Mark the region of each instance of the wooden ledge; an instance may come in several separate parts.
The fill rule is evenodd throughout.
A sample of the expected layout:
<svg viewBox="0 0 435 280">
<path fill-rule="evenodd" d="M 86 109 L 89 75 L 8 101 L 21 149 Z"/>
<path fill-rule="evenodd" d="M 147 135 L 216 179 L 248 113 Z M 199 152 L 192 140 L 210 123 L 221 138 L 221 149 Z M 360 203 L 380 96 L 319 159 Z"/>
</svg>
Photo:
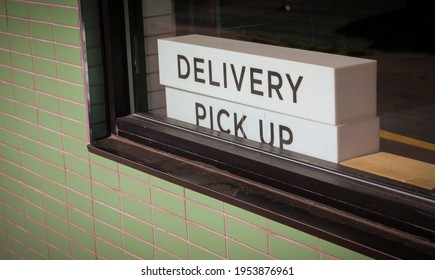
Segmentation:
<svg viewBox="0 0 435 280">
<path fill-rule="evenodd" d="M 435 188 L 435 165 L 428 163 L 400 156 L 383 152 L 377 153 L 352 159 L 341 162 L 341 165 L 360 170 L 378 175 L 409 184 L 431 190 Z"/>
</svg>

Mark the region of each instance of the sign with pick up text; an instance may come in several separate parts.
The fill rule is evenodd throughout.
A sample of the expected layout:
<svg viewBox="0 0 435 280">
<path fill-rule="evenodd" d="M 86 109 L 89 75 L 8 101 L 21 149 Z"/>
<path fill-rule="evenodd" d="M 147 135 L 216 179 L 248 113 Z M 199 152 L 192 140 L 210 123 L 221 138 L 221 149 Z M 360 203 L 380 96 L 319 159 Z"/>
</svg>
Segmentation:
<svg viewBox="0 0 435 280">
<path fill-rule="evenodd" d="M 198 35 L 191 35 L 158 40 L 160 83 L 166 87 L 166 101 L 168 117 L 280 148 L 334 162 L 338 162 L 358 156 L 379 151 L 379 119 L 376 115 L 376 62 L 371 60 L 252 43 Z"/>
</svg>

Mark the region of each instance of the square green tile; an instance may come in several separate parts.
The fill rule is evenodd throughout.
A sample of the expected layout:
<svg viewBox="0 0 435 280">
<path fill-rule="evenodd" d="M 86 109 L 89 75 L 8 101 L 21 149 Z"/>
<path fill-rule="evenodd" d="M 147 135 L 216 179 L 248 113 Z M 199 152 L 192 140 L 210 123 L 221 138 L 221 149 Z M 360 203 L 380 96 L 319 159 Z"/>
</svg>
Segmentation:
<svg viewBox="0 0 435 280">
<path fill-rule="evenodd" d="M 94 233 L 94 221 L 92 217 L 73 208 L 70 208 L 70 222 L 74 225 L 90 233 Z"/>
<path fill-rule="evenodd" d="M 285 260 L 320 260 L 320 255 L 316 250 L 296 244 L 284 239 L 274 236 L 270 236 L 270 254 L 275 258 Z"/>
<path fill-rule="evenodd" d="M 132 237 L 128 235 L 124 235 L 124 242 L 125 250 L 130 253 L 143 259 L 147 260 L 154 259 L 154 250 L 153 246 L 150 245 L 139 239 Z"/>
<path fill-rule="evenodd" d="M 14 98 L 14 90 L 21 89 L 16 87 L 15 87 L 11 85 L 5 83 L 1 83 L 0 81 L 0 96 L 1 96 L 12 99 Z"/>
<path fill-rule="evenodd" d="M 22 54 L 14 53 L 12 53 L 11 56 L 11 60 L 12 64 L 15 68 L 19 68 L 28 71 L 33 71 L 33 60 L 31 56 Z"/>
<path fill-rule="evenodd" d="M 36 108 L 21 104 L 16 104 L 17 116 L 18 117 L 25 120 L 36 124 L 37 122 L 38 124 L 38 116 Z"/>
<path fill-rule="evenodd" d="M 4 50 L 0 50 L 0 64 L 11 66 L 12 65 L 11 60 L 11 55 L 10 51 Z M 3 95 L 3 93 L 2 92 L 2 95 L 5 96 L 7 95 Z M 10 85 L 9 87 L 11 87 Z"/>
<path fill-rule="evenodd" d="M 46 258 L 48 257 L 48 245 L 45 240 L 42 240 L 31 235 L 28 235 L 27 239 L 29 248 L 30 248 L 39 254 Z"/>
<path fill-rule="evenodd" d="M 27 38 L 11 35 L 9 37 L 9 41 L 11 49 L 12 50 L 13 50 L 16 52 L 31 54 L 31 40 Z"/>
<path fill-rule="evenodd" d="M 13 80 L 12 69 L 8 67 L 0 65 L 0 74 L 1 80 L 8 82 L 12 82 Z"/>
<path fill-rule="evenodd" d="M 187 210 L 187 219 L 202 226 L 222 234 L 226 233 L 225 232 L 225 222 L 223 213 L 204 207 L 198 204 L 193 202 L 188 201 L 186 202 Z"/>
<path fill-rule="evenodd" d="M 83 87 L 81 86 L 68 83 L 64 82 L 59 82 L 59 96 L 65 99 L 66 99 L 83 104 L 85 104 L 86 100 L 84 93 Z"/>
<path fill-rule="evenodd" d="M 29 22 L 26 20 L 14 18 L 8 18 L 8 29 L 10 33 L 23 36 L 28 36 L 30 35 L 30 31 Z"/>
<path fill-rule="evenodd" d="M 48 22 L 52 22 L 52 8 L 51 6 L 29 3 L 29 18 L 33 20 L 43 21 Z"/>
<path fill-rule="evenodd" d="M 117 172 L 118 170 L 118 164 L 114 161 L 98 155 L 91 153 L 90 156 L 90 160 L 94 163 L 112 170 L 113 171 Z"/>
<path fill-rule="evenodd" d="M 19 165 L 21 164 L 20 155 L 20 151 L 14 148 L 7 146 L 3 145 L 1 146 L 0 147 L 0 153 L 4 159 L 16 164 Z"/>
<path fill-rule="evenodd" d="M 118 174 L 109 169 L 100 166 L 95 164 L 91 164 L 91 169 L 92 179 L 99 183 L 117 190 L 119 190 Z"/>
<path fill-rule="evenodd" d="M 10 191 L 16 194 L 17 195 L 22 196 L 23 194 L 23 187 L 21 183 L 10 178 L 5 176 L 3 179 L 3 186 L 5 189 Z"/>
<path fill-rule="evenodd" d="M 271 232 L 284 237 L 295 241 L 299 243 L 304 244 L 313 248 L 317 248 L 318 246 L 319 239 L 316 237 L 306 233 L 298 230 L 279 223 L 274 221 L 270 221 L 270 230 Z"/>
<path fill-rule="evenodd" d="M 47 178 L 56 182 L 65 186 L 66 180 L 65 170 L 56 166 L 51 165 L 46 163 L 45 165 L 44 163 L 44 174 Z"/>
<path fill-rule="evenodd" d="M 196 225 L 189 223 L 188 227 L 189 229 L 189 240 L 193 243 L 224 257 L 226 256 L 226 241 L 224 237 L 204 229 Z"/>
<path fill-rule="evenodd" d="M 178 195 L 183 196 L 184 196 L 184 188 L 182 188 L 182 187 L 162 179 L 158 177 L 152 176 L 150 176 L 150 181 L 151 185 L 161 189 L 163 189 Z"/>
<path fill-rule="evenodd" d="M 37 91 L 42 92 L 48 94 L 52 96 L 58 96 L 58 83 L 56 79 L 45 77 L 39 76 L 35 76 L 35 87 Z M 59 111 L 58 109 L 57 112 Z"/>
<path fill-rule="evenodd" d="M 21 179 L 23 183 L 36 189 L 43 191 L 44 187 L 43 184 L 43 180 L 40 174 L 33 173 L 33 172 L 22 169 L 21 172 Z"/>
<path fill-rule="evenodd" d="M 180 239 L 166 233 L 166 232 L 156 229 L 155 232 L 155 243 L 157 247 L 162 249 L 182 259 L 188 259 L 188 245 L 186 241 Z"/>
<path fill-rule="evenodd" d="M 110 260 L 123 260 L 124 258 L 124 252 L 120 249 L 109 244 L 103 241 L 104 240 L 97 239 L 96 242 L 96 252 L 98 256 L 100 256 L 105 259 Z"/>
<path fill-rule="evenodd" d="M 87 113 L 86 108 L 84 105 L 71 102 L 65 100 L 61 100 L 61 103 L 60 101 L 62 115 L 71 119 L 82 122 L 86 122 L 87 118 Z"/>
<path fill-rule="evenodd" d="M 68 46 L 64 45 L 56 45 L 56 57 L 58 61 L 74 64 L 80 66 L 81 66 L 82 62 L 81 53 L 81 49 L 77 47 Z"/>
<path fill-rule="evenodd" d="M 241 222 L 237 220 L 227 217 L 226 221 L 226 225 L 227 235 L 230 237 L 256 249 L 267 253 L 268 247 L 268 237 L 266 232 L 260 229 Z"/>
<path fill-rule="evenodd" d="M 92 215 L 92 200 L 91 198 L 75 192 L 70 190 L 68 192 L 68 203 L 70 206 L 80 210 L 90 215 Z"/>
<path fill-rule="evenodd" d="M 55 25 L 54 28 L 55 40 L 56 42 L 75 46 L 80 46 L 81 42 L 80 37 L 80 30 L 76 28 L 72 28 L 68 27 Z"/>
<path fill-rule="evenodd" d="M 122 232 L 118 229 L 112 227 L 106 224 L 99 221 L 95 221 L 95 232 L 98 237 L 103 239 L 109 243 L 115 245 L 119 247 L 123 247 L 123 239 Z"/>
<path fill-rule="evenodd" d="M 0 105 L 0 112 L 15 116 L 16 114 L 16 102 L 15 102 L 11 100 L 2 99 Z"/>
<path fill-rule="evenodd" d="M 35 73 L 42 75 L 51 77 L 56 78 L 57 76 L 57 67 L 56 62 L 46 59 L 34 57 L 34 69 Z"/>
<path fill-rule="evenodd" d="M 68 254 L 70 253 L 71 242 L 68 238 L 53 231 L 49 229 L 48 228 L 47 234 L 47 238 L 48 244 L 49 244 L 57 248 L 62 252 Z M 49 251 L 51 255 L 52 249 L 51 251 L 52 247 L 51 246 Z M 54 257 L 50 255 L 50 259 Z"/>
<path fill-rule="evenodd" d="M 187 239 L 187 234 L 186 221 L 177 217 L 159 210 L 155 209 L 154 209 L 153 213 L 154 217 L 154 225 L 157 227 L 180 237 L 183 238 Z"/>
<path fill-rule="evenodd" d="M 51 23 L 35 22 L 31 21 L 33 22 L 30 22 L 30 30 L 33 38 L 46 40 L 53 41 L 54 39 L 53 26 Z M 34 43 L 38 41 L 34 40 L 33 43 Z"/>
<path fill-rule="evenodd" d="M 78 26 L 78 20 L 79 22 L 78 15 L 78 10 L 75 8 L 54 7 L 53 7 L 53 19 L 54 23 L 65 25 L 74 26 Z"/>
<path fill-rule="evenodd" d="M 80 123 L 64 118 L 62 118 L 62 122 L 63 130 L 64 133 L 70 136 L 72 136 L 81 140 L 85 140 L 85 142 L 88 138 L 88 128 L 86 124 Z"/>
<path fill-rule="evenodd" d="M 70 65 L 59 63 L 58 66 L 58 75 L 59 79 L 66 81 L 72 82 L 78 84 L 83 84 L 83 75 L 81 67 L 78 67 Z"/>
<path fill-rule="evenodd" d="M 66 220 L 67 218 L 68 220 L 68 208 L 66 204 L 60 202 L 55 200 L 48 197 L 46 197 L 46 208 L 48 212 L 54 215 L 56 215 Z"/>
<path fill-rule="evenodd" d="M 72 245 L 72 253 L 73 257 L 77 260 L 95 260 L 97 259 L 94 251 L 90 251 L 86 250 L 74 243 Z"/>
<path fill-rule="evenodd" d="M 58 98 L 54 96 L 50 95 L 43 94 L 41 93 L 37 93 L 38 104 L 39 108 L 53 113 L 60 113 L 60 107 Z"/>
<path fill-rule="evenodd" d="M 7 18 L 5 17 L 0 17 L 0 31 L 3 32 L 8 32 Z"/>
<path fill-rule="evenodd" d="M 151 225 L 137 219 L 124 214 L 123 217 L 123 227 L 124 231 L 139 238 L 149 242 L 153 243 L 154 239 L 153 234 L 153 229 Z"/>
<path fill-rule="evenodd" d="M 23 167 L 26 168 L 31 171 L 36 173 L 37 174 L 41 174 L 43 169 L 41 160 L 40 159 L 26 153 L 22 153 L 21 156 L 21 162 Z"/>
<path fill-rule="evenodd" d="M 49 246 L 49 259 L 52 260 L 68 260 L 72 259 L 72 258 L 69 253 L 65 252 L 62 251 L 55 247 L 51 246 Z"/>
<path fill-rule="evenodd" d="M 55 59 L 55 51 L 54 44 L 50 42 L 34 40 L 35 41 L 32 41 L 33 54 L 38 57 L 51 59 Z"/>
<path fill-rule="evenodd" d="M 41 223 L 45 224 L 46 220 L 46 211 L 30 203 L 26 202 L 25 205 L 25 211 L 27 216 Z"/>
<path fill-rule="evenodd" d="M 42 145 L 41 146 L 41 158 L 44 160 L 57 166 L 57 167 L 64 168 L 64 156 L 62 152 L 58 150 L 52 148 L 48 146 Z"/>
<path fill-rule="evenodd" d="M 114 226 L 118 228 L 122 228 L 121 216 L 120 212 L 106 206 L 94 201 L 93 205 L 94 213 L 95 217 L 100 220 Z"/>
<path fill-rule="evenodd" d="M 142 220 L 143 221 L 150 223 L 152 222 L 152 211 L 150 206 L 141 201 L 137 200 L 125 195 L 122 195 L 122 208 L 123 212 Z"/>
<path fill-rule="evenodd" d="M 44 207 L 45 203 L 44 193 L 39 190 L 29 186 L 25 186 L 23 187 L 24 191 L 24 197 L 29 201 L 38 206 L 43 207 Z"/>
<path fill-rule="evenodd" d="M 35 124 L 23 121 L 18 119 L 17 121 L 18 129 L 18 130 L 23 136 L 34 139 L 35 140 L 39 140 L 38 137 L 38 126 Z"/>
<path fill-rule="evenodd" d="M 46 195 L 50 197 L 60 201 L 66 204 L 67 202 L 67 192 L 65 186 L 57 184 L 47 180 L 44 180 L 44 190 Z"/>
<path fill-rule="evenodd" d="M 31 90 L 24 88 L 19 87 L 15 87 L 15 99 L 20 102 L 33 106 L 36 106 L 36 93 L 32 90 Z M 1 92 L 1 88 L 0 90 Z"/>
<path fill-rule="evenodd" d="M 10 16 L 23 18 L 27 18 L 28 16 L 27 3 L 23 2 L 7 1 L 3 1 L 3 3 L 2 5 L 6 12 L 6 8 L 7 10 L 7 14 Z M 5 5 L 6 3 L 6 7 Z"/>
<path fill-rule="evenodd" d="M 192 260 L 223 260 L 226 258 L 210 253 L 210 252 L 203 249 L 192 244 L 190 244 L 190 255 L 189 259 Z"/>
<path fill-rule="evenodd" d="M 39 124 L 42 126 L 58 132 L 61 132 L 61 119 L 59 115 L 50 113 L 43 111 L 39 111 L 38 116 L 39 114 Z"/>
<path fill-rule="evenodd" d="M 83 176 L 89 178 L 90 176 L 90 172 L 89 163 L 86 161 L 80 158 L 74 156 L 72 155 L 66 154 L 64 155 L 65 159 L 66 169 L 75 173 Z"/>
<path fill-rule="evenodd" d="M 91 182 L 89 179 L 85 178 L 84 177 L 77 174 L 75 174 L 67 170 L 66 174 L 67 180 L 67 186 L 72 189 L 76 191 L 89 197 L 91 197 L 92 194 L 91 189 Z"/>
<path fill-rule="evenodd" d="M 151 188 L 151 190 L 152 204 L 164 210 L 172 213 L 178 216 L 185 218 L 185 202 L 183 198 L 171 194 L 164 191 L 159 190 L 155 188 Z"/>
<path fill-rule="evenodd" d="M 99 46 L 98 46 L 91 48 L 87 48 L 87 60 L 89 67 L 93 67 L 101 65 L 103 65 L 103 57 L 102 48 Z M 87 42 L 90 46 L 91 44 L 91 42 Z M 99 34 L 100 33 L 96 34 L 99 35 Z"/>
<path fill-rule="evenodd" d="M 71 226 L 70 231 L 71 231 L 70 235 L 71 235 L 72 242 L 79 244 L 88 249 L 92 251 L 96 250 L 95 249 L 94 238 L 93 234 L 91 234 L 77 227 L 73 226 Z"/>
<path fill-rule="evenodd" d="M 233 260 L 268 260 L 269 258 L 267 255 L 263 254 L 251 249 L 231 240 L 228 240 L 228 259 Z"/>
<path fill-rule="evenodd" d="M 48 228 L 56 232 L 65 236 L 69 236 L 69 225 L 66 221 L 48 213 L 47 214 L 47 224 Z"/>
<path fill-rule="evenodd" d="M 9 35 L 5 34 L 1 34 L 0 32 L 0 48 L 3 48 L 8 50 L 10 49 L 9 42 Z"/>
<path fill-rule="evenodd" d="M 245 210 L 230 204 L 225 204 L 225 212 L 230 215 L 257 226 L 267 229 L 268 227 L 268 222 L 266 218 L 261 216 Z"/>
<path fill-rule="evenodd" d="M 89 153 L 87 149 L 87 143 L 68 136 L 64 135 L 64 149 L 65 151 L 83 159 L 84 159 L 88 160 L 89 156 Z"/>
<path fill-rule="evenodd" d="M 40 148 L 39 139 L 33 140 L 22 137 L 20 140 L 20 144 L 21 148 L 24 152 L 28 153 L 36 157 L 39 157 L 40 155 Z"/>
<path fill-rule="evenodd" d="M 120 177 L 120 187 L 122 191 L 123 192 L 143 201 L 150 203 L 150 190 L 147 184 L 143 181 L 139 181 L 121 174 Z"/>
<path fill-rule="evenodd" d="M 186 194 L 186 198 L 215 209 L 220 211 L 224 211 L 224 203 L 221 201 L 191 190 L 189 189 L 185 189 Z"/>
<path fill-rule="evenodd" d="M 155 259 L 158 260 L 179 260 L 180 258 L 181 257 L 177 257 L 166 252 L 157 248 L 155 249 L 156 255 Z"/>
<path fill-rule="evenodd" d="M 63 147 L 62 139 L 62 135 L 59 133 L 55 131 L 41 127 L 39 129 L 41 143 L 45 144 L 58 149 L 62 149 Z M 63 164 L 58 164 L 59 166 L 63 166 Z M 51 163 L 53 161 L 47 160 Z M 58 161 L 61 159 L 57 159 Z"/>
<path fill-rule="evenodd" d="M 0 128 L 0 135 L 2 135 L 2 139 L 3 143 L 10 146 L 15 148 L 20 149 L 20 139 L 21 137 L 17 134 L 4 129 Z"/>
<path fill-rule="evenodd" d="M 19 242 L 12 239 L 9 239 L 9 249 L 12 253 L 11 255 L 13 259 L 27 259 L 27 255 L 28 249 L 25 245 Z"/>
<path fill-rule="evenodd" d="M 98 66 L 91 68 L 88 70 L 89 82 L 90 85 L 100 85 L 105 82 L 104 72 L 105 74 L 104 70 L 103 65 L 99 66 Z"/>
<path fill-rule="evenodd" d="M 134 178 L 144 183 L 149 183 L 150 176 L 149 174 L 138 170 L 121 164 L 119 164 L 119 172 Z"/>
<path fill-rule="evenodd" d="M 95 200 L 112 207 L 120 210 L 121 208 L 121 201 L 119 192 L 114 190 L 110 188 L 105 187 L 96 183 L 92 183 L 92 193 L 93 197 Z"/>
<path fill-rule="evenodd" d="M 31 218 L 27 217 L 26 222 L 26 230 L 30 233 L 37 238 L 41 239 L 45 241 L 47 236 L 47 228 L 45 223 L 42 223 L 38 221 L 36 221 Z"/>
</svg>

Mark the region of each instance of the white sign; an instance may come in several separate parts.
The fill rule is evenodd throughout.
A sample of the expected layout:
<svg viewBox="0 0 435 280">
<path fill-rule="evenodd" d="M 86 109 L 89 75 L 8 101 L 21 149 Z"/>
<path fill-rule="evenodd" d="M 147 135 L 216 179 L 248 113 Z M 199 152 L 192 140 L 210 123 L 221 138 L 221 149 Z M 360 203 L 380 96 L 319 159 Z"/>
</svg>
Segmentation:
<svg viewBox="0 0 435 280">
<path fill-rule="evenodd" d="M 271 111 L 333 125 L 338 125 L 366 118 L 376 117 L 376 61 L 281 47 L 198 35 L 190 35 L 159 40 L 158 45 L 159 50 L 160 82 L 163 85 Z"/>
<path fill-rule="evenodd" d="M 160 83 L 166 86 L 166 101 L 168 117 L 280 148 L 337 163 L 350 158 L 379 151 L 379 120 L 376 116 L 376 63 L 372 61 L 307 51 L 288 49 L 284 48 L 197 35 L 186 36 L 159 40 L 159 57 Z"/>
</svg>

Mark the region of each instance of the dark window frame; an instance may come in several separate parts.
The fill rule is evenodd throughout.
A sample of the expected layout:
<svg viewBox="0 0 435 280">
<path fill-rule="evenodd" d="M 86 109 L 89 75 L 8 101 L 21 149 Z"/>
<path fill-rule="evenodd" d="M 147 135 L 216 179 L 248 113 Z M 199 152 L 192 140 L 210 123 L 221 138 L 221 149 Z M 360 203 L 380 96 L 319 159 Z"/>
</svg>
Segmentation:
<svg viewBox="0 0 435 280">
<path fill-rule="evenodd" d="M 356 172 L 339 165 L 325 162 L 324 167 L 308 164 L 302 160 L 283 158 L 276 154 L 268 153 L 256 148 L 257 143 L 247 143 L 251 146 L 235 145 L 230 135 L 225 138 L 210 137 L 210 131 L 181 128 L 177 124 L 134 114 L 130 114 L 126 62 L 121 54 L 125 54 L 123 7 L 122 1 L 101 1 L 107 96 L 109 111 L 109 126 L 111 134 L 102 139 L 93 141 L 89 146 L 89 151 L 101 155 L 208 195 L 234 204 L 238 206 L 352 249 L 377 258 L 435 258 L 435 202 L 432 198 L 435 194 L 430 191 L 421 190 L 421 196 L 408 191 L 413 187 L 380 177 L 375 181 L 368 178 L 351 176 Z M 207 177 L 201 179 L 188 177 L 193 173 L 176 170 L 168 170 L 162 165 L 179 166 L 179 157 L 183 158 L 187 164 L 195 167 L 197 162 L 214 168 L 206 168 Z M 278 211 L 267 198 L 270 193 L 277 194 L 285 201 Z M 166 161 L 156 165 L 136 156 L 140 154 L 153 158 L 163 157 Z M 222 176 L 227 178 L 221 189 L 210 186 L 217 183 L 216 178 Z M 291 211 L 305 208 L 312 215 L 306 218 Z M 294 201 L 298 199 L 306 200 L 306 205 L 301 204 L 295 209 L 288 200 Z M 246 189 L 240 190 L 236 185 L 245 182 L 247 188 L 252 187 L 256 197 Z M 258 195 L 258 185 L 262 185 L 265 195 Z M 227 194 L 228 188 L 237 192 L 233 195 Z M 120 137 L 139 144 L 135 145 L 124 141 Z M 336 220 L 343 215 L 347 216 L 345 221 Z M 129 147 L 128 152 L 121 146 Z M 276 148 L 270 148 L 271 153 Z"/>
</svg>

